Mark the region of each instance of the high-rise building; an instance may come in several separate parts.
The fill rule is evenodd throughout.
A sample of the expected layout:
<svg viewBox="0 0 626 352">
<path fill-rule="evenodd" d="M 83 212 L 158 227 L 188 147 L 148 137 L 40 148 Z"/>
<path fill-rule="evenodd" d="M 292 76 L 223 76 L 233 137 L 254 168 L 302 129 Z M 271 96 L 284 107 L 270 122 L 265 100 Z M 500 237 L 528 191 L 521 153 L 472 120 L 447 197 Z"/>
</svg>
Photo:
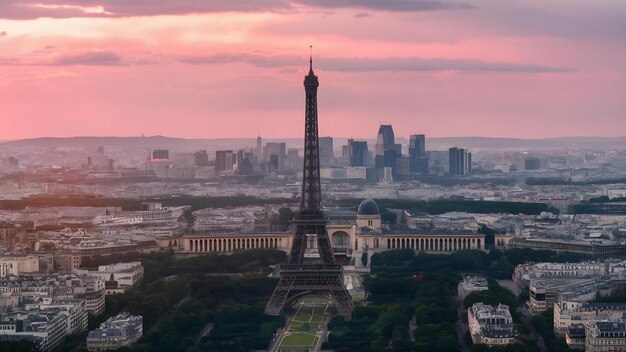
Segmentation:
<svg viewBox="0 0 626 352">
<path fill-rule="evenodd" d="M 396 150 L 396 154 L 399 156 L 401 153 L 401 148 L 399 144 L 395 144 L 395 136 L 391 125 L 381 125 L 378 132 L 376 145 L 375 148 L 376 155 L 384 155 L 384 152 L 388 150 Z"/>
<path fill-rule="evenodd" d="M 404 158 L 398 158 L 396 162 L 396 174 L 399 178 L 411 176 L 411 159 L 406 157 L 402 157 Z"/>
<path fill-rule="evenodd" d="M 415 134 L 417 135 L 412 135 L 410 136 L 409 147 L 409 154 L 410 156 L 421 157 L 425 157 L 426 155 L 425 142 L 425 135 L 423 134 Z"/>
<path fill-rule="evenodd" d="M 459 174 L 460 166 L 459 168 L 460 163 L 459 158 L 459 148 L 455 147 L 451 147 L 453 148 L 449 148 L 449 174 L 452 175 L 457 175 Z"/>
<path fill-rule="evenodd" d="M 238 174 L 245 175 L 251 175 L 253 172 L 253 154 L 251 151 L 247 151 L 243 149 L 237 151 L 235 155 L 234 168 Z"/>
<path fill-rule="evenodd" d="M 264 151 L 264 160 L 276 164 L 275 171 L 284 171 L 284 164 L 286 156 L 286 143 L 282 142 L 283 143 L 271 142 L 265 144 Z M 273 159 L 272 156 L 276 156 Z"/>
<path fill-rule="evenodd" d="M 428 175 L 429 173 L 429 161 L 427 157 L 411 157 L 410 160 L 410 167 L 411 173 L 415 174 L 415 173 L 424 175 Z"/>
<path fill-rule="evenodd" d="M 541 167 L 541 160 L 538 158 L 526 158 L 524 162 L 525 170 L 539 170 Z"/>
<path fill-rule="evenodd" d="M 375 158 L 375 168 L 391 167 L 393 171 L 395 176 L 395 171 L 397 163 L 399 156 L 395 149 L 390 149 L 385 151 L 383 155 L 377 155 Z"/>
<path fill-rule="evenodd" d="M 150 154 L 150 161 L 155 162 L 169 161 L 169 150 L 152 150 Z"/>
<path fill-rule="evenodd" d="M 468 150 L 461 148 L 453 147 L 449 149 L 449 174 L 453 176 L 464 175 L 469 175 L 471 172 L 471 154 Z"/>
<path fill-rule="evenodd" d="M 208 154 L 206 150 L 199 150 L 201 151 L 196 151 L 194 154 L 194 165 L 197 166 L 206 166 L 209 164 L 208 161 Z"/>
<path fill-rule="evenodd" d="M 428 164 L 428 159 L 426 155 L 425 142 L 425 135 L 423 134 L 410 135 L 409 147 L 410 167 L 411 173 L 427 174 L 429 173 Z"/>
<path fill-rule="evenodd" d="M 295 148 L 288 148 L 287 151 L 286 163 L 285 168 L 291 171 L 298 170 L 301 168 L 302 164 L 302 159 L 301 159 L 299 154 L 299 150 Z"/>
<path fill-rule="evenodd" d="M 277 155 L 271 153 L 270 158 L 268 165 L 268 171 L 279 171 L 279 159 Z"/>
<path fill-rule="evenodd" d="M 262 139 L 260 135 L 260 133 L 257 138 L 256 147 L 256 155 L 257 161 L 261 161 L 263 156 L 262 143 Z"/>
<path fill-rule="evenodd" d="M 366 141 L 353 141 L 350 145 L 350 166 L 367 166 L 368 152 L 368 147 Z"/>
<path fill-rule="evenodd" d="M 427 151 L 428 170 L 429 174 L 439 175 L 443 176 L 444 174 L 448 173 L 449 163 L 449 153 L 446 149 L 445 151 Z"/>
<path fill-rule="evenodd" d="M 378 132 L 376 145 L 375 146 L 375 158 L 374 162 L 376 168 L 382 168 L 387 167 L 391 168 L 393 176 L 396 176 L 396 169 L 397 159 L 401 157 L 401 145 L 395 143 L 395 138 L 392 126 L 390 125 L 381 125 Z"/>
<path fill-rule="evenodd" d="M 351 146 L 354 140 L 352 139 L 348 139 L 347 141 L 347 145 L 342 146 L 342 156 L 343 158 L 347 158 L 349 160 L 351 156 Z"/>
<path fill-rule="evenodd" d="M 216 151 L 215 168 L 216 173 L 219 173 L 233 171 L 234 159 L 235 158 L 232 150 L 224 150 L 222 151 Z"/>
<path fill-rule="evenodd" d="M 319 137 L 319 145 L 320 159 L 331 159 L 334 157 L 333 146 L 333 138 L 331 137 Z"/>
</svg>

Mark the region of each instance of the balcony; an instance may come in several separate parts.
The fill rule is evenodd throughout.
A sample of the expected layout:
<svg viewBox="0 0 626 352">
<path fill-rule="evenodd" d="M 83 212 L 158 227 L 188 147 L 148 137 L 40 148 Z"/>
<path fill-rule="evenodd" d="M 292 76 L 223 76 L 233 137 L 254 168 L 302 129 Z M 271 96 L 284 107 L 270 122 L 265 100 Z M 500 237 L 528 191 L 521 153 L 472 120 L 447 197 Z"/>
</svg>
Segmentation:
<svg viewBox="0 0 626 352">
<path fill-rule="evenodd" d="M 351 253 L 352 249 L 350 245 L 348 244 L 334 244 L 332 246 L 333 248 L 333 252 L 336 254 L 347 254 Z"/>
</svg>

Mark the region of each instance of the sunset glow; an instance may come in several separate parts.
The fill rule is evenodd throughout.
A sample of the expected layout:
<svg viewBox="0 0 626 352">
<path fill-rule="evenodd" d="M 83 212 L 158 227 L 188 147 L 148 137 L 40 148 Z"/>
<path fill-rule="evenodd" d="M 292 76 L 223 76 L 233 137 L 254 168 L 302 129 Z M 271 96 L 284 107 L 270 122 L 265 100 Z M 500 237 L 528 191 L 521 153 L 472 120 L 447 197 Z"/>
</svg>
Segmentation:
<svg viewBox="0 0 626 352">
<path fill-rule="evenodd" d="M 8 0 L 0 3 L 0 119 L 4 127 L 0 132 L 0 140 L 47 136 L 102 135 L 163 135 L 194 138 L 253 137 L 259 133 L 267 137 L 293 137 L 302 135 L 302 78 L 306 74 L 309 45 L 313 45 L 316 71 L 320 78 L 319 105 L 321 135 L 373 138 L 380 122 L 392 124 L 399 130 L 424 132 L 431 136 L 498 136 L 532 138 L 581 135 L 608 136 L 626 135 L 626 1 L 477 1 L 472 3 L 428 1 L 259 1 L 177 1 L 175 6 L 159 0 L 148 6 L 145 1 L 52 0 L 39 2 Z"/>
</svg>

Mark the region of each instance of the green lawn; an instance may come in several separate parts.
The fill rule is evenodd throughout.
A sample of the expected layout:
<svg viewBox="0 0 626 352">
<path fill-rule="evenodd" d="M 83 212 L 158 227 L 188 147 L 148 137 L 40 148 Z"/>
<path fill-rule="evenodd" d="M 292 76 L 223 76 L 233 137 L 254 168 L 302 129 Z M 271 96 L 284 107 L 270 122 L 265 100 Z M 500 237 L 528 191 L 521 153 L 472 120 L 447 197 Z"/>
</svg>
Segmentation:
<svg viewBox="0 0 626 352">
<path fill-rule="evenodd" d="M 304 352 L 316 346 L 318 341 L 316 334 L 325 320 L 324 312 L 326 311 L 328 303 L 327 299 L 321 299 L 314 296 L 312 300 L 307 297 L 306 301 L 301 301 L 299 305 L 294 317 L 288 327 L 288 331 L 283 338 L 279 346 L 279 351 L 284 352 Z"/>
<path fill-rule="evenodd" d="M 281 346 L 305 346 L 310 347 L 314 346 L 318 338 L 314 335 L 307 333 L 303 333 L 297 332 L 299 333 L 292 333 L 284 337 L 281 343 Z"/>
</svg>

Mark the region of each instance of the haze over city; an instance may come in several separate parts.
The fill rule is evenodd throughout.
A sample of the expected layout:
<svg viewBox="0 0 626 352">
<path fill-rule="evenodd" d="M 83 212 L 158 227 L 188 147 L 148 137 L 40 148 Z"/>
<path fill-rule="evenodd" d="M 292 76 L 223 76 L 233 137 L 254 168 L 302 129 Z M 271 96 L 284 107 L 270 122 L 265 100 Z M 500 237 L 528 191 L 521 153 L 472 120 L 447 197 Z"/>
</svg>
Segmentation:
<svg viewBox="0 0 626 352">
<path fill-rule="evenodd" d="M 625 116 L 626 66 L 626 3 L 618 0 L 586 1 L 348 1 L 267 0 L 263 1 L 98 1 L 54 0 L 39 2 L 8 0 L 0 3 L 0 84 L 1 120 L 8 128 L 0 130 L 0 141 L 36 137 L 164 135 L 187 138 L 256 137 L 301 137 L 301 75 L 312 44 L 318 73 L 324 76 L 319 102 L 321 135 L 370 138 L 380 123 L 393 124 L 398 129 L 424 132 L 434 137 L 475 136 L 534 138 L 573 136 L 626 136 Z"/>
<path fill-rule="evenodd" d="M 626 352 L 626 123 L 626 1 L 367 0 L 0 0 L 0 352 L 432 352 Z"/>
</svg>

